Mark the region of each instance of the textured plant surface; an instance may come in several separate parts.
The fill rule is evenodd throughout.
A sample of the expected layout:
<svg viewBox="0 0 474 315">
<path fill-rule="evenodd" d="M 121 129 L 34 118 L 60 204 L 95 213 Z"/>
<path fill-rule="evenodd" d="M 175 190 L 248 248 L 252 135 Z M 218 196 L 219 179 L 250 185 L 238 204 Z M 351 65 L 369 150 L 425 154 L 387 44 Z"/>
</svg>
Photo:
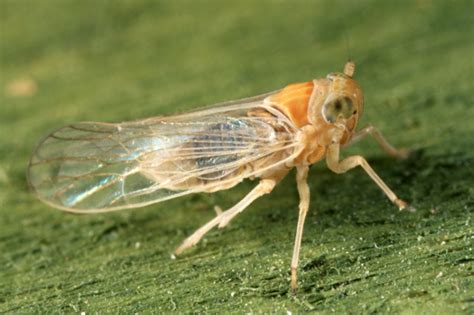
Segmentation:
<svg viewBox="0 0 474 315">
<path fill-rule="evenodd" d="M 4 1 L 0 1 L 0 312 L 21 313 L 99 312 L 104 313 L 179 312 L 248 313 L 275 312 L 366 313 L 445 314 L 474 313 L 473 233 L 474 179 L 474 26 L 472 1 L 178 1 L 174 2 L 136 1 Z M 292 172 L 271 195 L 261 198 L 225 229 L 212 231 L 198 246 L 172 261 L 169 254 L 184 238 L 215 215 L 212 208 L 217 204 L 224 208 L 236 202 L 256 184 L 249 181 L 222 193 L 193 195 L 145 208 L 102 215 L 80 216 L 57 211 L 39 202 L 28 190 L 26 178 L 27 161 L 38 140 L 53 129 L 74 121 L 91 120 L 115 122 L 186 111 L 203 105 L 258 94 L 341 70 L 349 56 L 357 62 L 356 78 L 364 88 L 366 105 L 362 124 L 374 123 L 394 145 L 413 149 L 411 157 L 404 161 L 391 160 L 369 138 L 344 154 L 363 153 L 381 177 L 418 210 L 414 213 L 399 212 L 359 168 L 341 176 L 331 173 L 322 162 L 312 168 L 310 179 L 312 205 L 305 225 L 298 293 L 294 298 L 289 292 L 289 268 L 297 217 L 297 194 Z"/>
</svg>

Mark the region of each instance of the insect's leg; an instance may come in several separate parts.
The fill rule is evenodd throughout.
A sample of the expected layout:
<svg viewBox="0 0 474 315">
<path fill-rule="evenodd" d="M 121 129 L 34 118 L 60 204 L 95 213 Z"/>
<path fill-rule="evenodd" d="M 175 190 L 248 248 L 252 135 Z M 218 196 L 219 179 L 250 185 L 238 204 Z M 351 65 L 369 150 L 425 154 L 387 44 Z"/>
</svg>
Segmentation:
<svg viewBox="0 0 474 315">
<path fill-rule="evenodd" d="M 220 222 L 219 220 L 219 216 L 215 217 L 215 218 L 208 222 L 197 230 L 190 236 L 184 240 L 180 246 L 176 249 L 174 253 L 177 255 L 181 254 L 184 250 L 193 246 L 198 243 L 203 236 Z"/>
<path fill-rule="evenodd" d="M 218 227 L 221 228 L 225 227 L 235 216 L 243 211 L 247 207 L 255 200 L 263 195 L 271 192 L 277 183 L 277 181 L 273 179 L 262 179 L 256 187 L 246 196 L 237 204 L 230 209 L 220 215 L 221 219 Z"/>
<path fill-rule="evenodd" d="M 398 206 L 400 210 L 404 209 L 408 206 L 406 202 L 398 198 L 396 194 L 392 191 L 376 173 L 370 166 L 366 160 L 361 156 L 351 156 L 344 159 L 340 161 L 339 150 L 340 152 L 340 145 L 336 143 L 329 145 L 327 152 L 326 161 L 329 168 L 334 172 L 339 174 L 344 173 L 353 168 L 357 166 L 361 166 L 372 179 L 384 192 L 387 196 L 394 204 Z"/>
<path fill-rule="evenodd" d="M 299 214 L 296 235 L 295 239 L 293 255 L 291 265 L 291 287 L 294 294 L 297 287 L 297 270 L 299 259 L 300 250 L 303 232 L 304 224 L 307 212 L 309 207 L 310 197 L 310 191 L 307 182 L 308 170 L 310 169 L 306 166 L 302 167 L 298 167 L 296 179 L 297 179 L 297 186 L 299 194 L 300 199 L 299 208 Z"/>
<path fill-rule="evenodd" d="M 220 216 L 218 215 L 222 214 L 223 210 L 222 212 L 222 209 L 217 205 L 214 206 L 214 211 L 215 211 L 217 216 Z"/>
<path fill-rule="evenodd" d="M 344 148 L 350 146 L 358 142 L 363 139 L 368 135 L 371 135 L 377 142 L 390 156 L 398 158 L 407 158 L 409 154 L 409 151 L 405 149 L 396 149 L 386 140 L 378 129 L 371 125 L 369 125 L 356 133 L 351 139 L 348 143 L 344 144 Z"/>
<path fill-rule="evenodd" d="M 273 188 L 276 185 L 277 181 L 273 179 L 262 179 L 256 187 L 249 193 L 239 202 L 231 208 L 223 212 L 197 230 L 190 236 L 186 239 L 183 242 L 175 251 L 175 254 L 179 254 L 186 249 L 198 243 L 204 235 L 208 232 L 214 227 L 218 225 L 221 227 L 225 226 L 233 217 L 244 210 L 248 206 L 256 199 L 265 194 L 270 192 Z"/>
</svg>

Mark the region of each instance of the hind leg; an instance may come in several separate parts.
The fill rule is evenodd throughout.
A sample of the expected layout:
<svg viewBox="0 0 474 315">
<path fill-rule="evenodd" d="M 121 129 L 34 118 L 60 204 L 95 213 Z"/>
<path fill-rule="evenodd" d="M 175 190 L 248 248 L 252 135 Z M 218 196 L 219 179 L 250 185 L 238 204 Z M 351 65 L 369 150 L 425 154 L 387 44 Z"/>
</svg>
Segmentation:
<svg viewBox="0 0 474 315">
<path fill-rule="evenodd" d="M 263 195 L 271 192 L 276 185 L 277 181 L 273 179 L 262 179 L 256 187 L 249 193 L 239 202 L 231 208 L 223 212 L 218 215 L 213 219 L 197 230 L 190 236 L 184 240 L 182 244 L 175 250 L 175 254 L 180 254 L 186 249 L 191 247 L 198 243 L 206 233 L 216 226 L 223 227 L 229 223 L 235 216 L 243 211 L 254 201 Z"/>
</svg>

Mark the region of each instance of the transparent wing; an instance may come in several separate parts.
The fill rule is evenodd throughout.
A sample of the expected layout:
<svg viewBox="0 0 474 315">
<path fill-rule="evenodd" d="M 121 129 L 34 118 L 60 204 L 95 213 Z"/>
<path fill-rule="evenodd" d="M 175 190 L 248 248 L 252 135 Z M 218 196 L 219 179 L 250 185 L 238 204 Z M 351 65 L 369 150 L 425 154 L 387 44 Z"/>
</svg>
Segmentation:
<svg viewBox="0 0 474 315">
<path fill-rule="evenodd" d="M 31 186 L 43 201 L 55 207 L 74 212 L 102 212 L 143 206 L 195 192 L 210 192 L 231 187 L 247 177 L 253 176 L 284 163 L 295 157 L 301 149 L 295 140 L 296 129 L 284 115 L 258 100 L 241 104 L 237 103 L 183 115 L 166 118 L 154 118 L 118 124 L 86 122 L 70 125 L 53 132 L 40 143 L 31 158 L 28 175 Z"/>
</svg>

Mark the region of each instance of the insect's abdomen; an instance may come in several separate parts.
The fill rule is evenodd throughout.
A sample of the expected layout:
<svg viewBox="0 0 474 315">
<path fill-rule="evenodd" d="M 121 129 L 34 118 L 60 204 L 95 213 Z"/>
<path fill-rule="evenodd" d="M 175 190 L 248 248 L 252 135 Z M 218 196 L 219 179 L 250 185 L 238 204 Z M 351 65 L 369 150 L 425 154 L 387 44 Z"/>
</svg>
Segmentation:
<svg viewBox="0 0 474 315">
<path fill-rule="evenodd" d="M 173 123 L 176 127 L 175 135 L 171 135 L 168 141 L 163 141 L 168 147 L 152 151 L 140 160 L 140 169 L 143 175 L 157 183 L 160 187 L 170 190 L 192 190 L 210 192 L 231 187 L 253 174 L 259 169 L 274 163 L 291 153 L 291 149 L 286 150 L 285 147 L 293 143 L 292 136 L 285 128 L 285 123 L 267 112 L 266 114 L 234 117 L 228 116 L 211 116 L 198 122 L 188 123 Z"/>
<path fill-rule="evenodd" d="M 282 90 L 280 92 L 269 97 L 265 101 L 270 105 L 278 109 L 282 112 L 299 128 L 305 125 L 309 124 L 308 115 L 308 107 L 314 88 L 314 84 L 312 80 L 304 83 L 298 83 L 289 85 Z"/>
<path fill-rule="evenodd" d="M 248 126 L 241 120 L 229 120 L 228 122 L 215 124 L 210 126 L 207 132 L 192 139 L 191 144 L 197 157 L 195 160 L 196 168 L 200 169 L 211 168 L 213 167 L 218 168 L 222 165 L 228 165 L 242 158 L 248 148 L 239 131 L 241 129 L 248 131 Z M 217 180 L 230 175 L 238 170 L 238 166 L 234 168 L 212 172 L 203 173 L 199 179 L 210 181 Z"/>
</svg>

